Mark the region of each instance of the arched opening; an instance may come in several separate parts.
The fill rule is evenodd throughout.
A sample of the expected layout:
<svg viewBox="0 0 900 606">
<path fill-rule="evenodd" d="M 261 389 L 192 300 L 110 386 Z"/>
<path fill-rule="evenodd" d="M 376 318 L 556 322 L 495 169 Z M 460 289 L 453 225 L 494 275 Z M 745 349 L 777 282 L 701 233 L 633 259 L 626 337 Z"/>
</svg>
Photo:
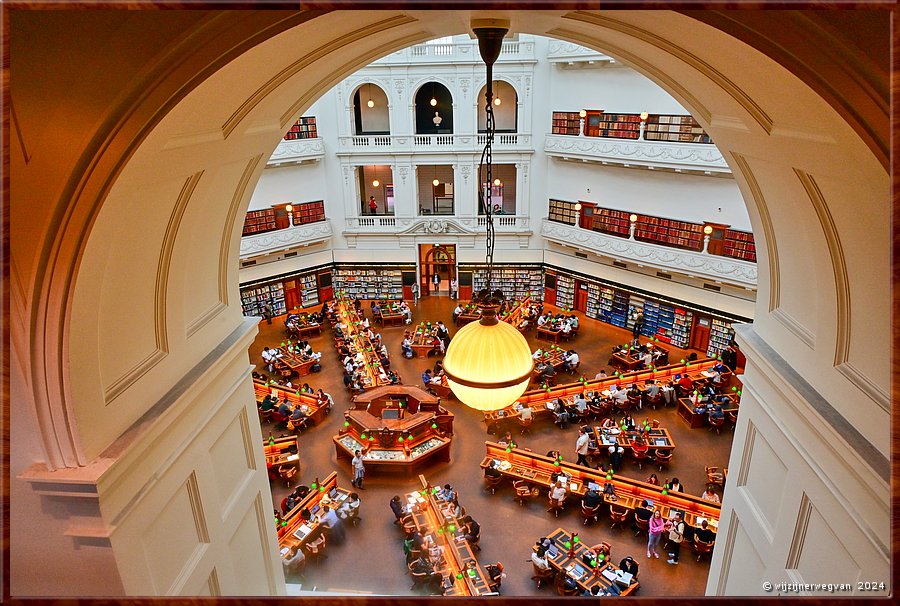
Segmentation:
<svg viewBox="0 0 900 606">
<path fill-rule="evenodd" d="M 390 119 L 387 95 L 379 86 L 371 83 L 366 83 L 359 86 L 353 94 L 354 135 L 390 135 Z"/>
<path fill-rule="evenodd" d="M 496 132 L 501 133 L 512 133 L 517 132 L 518 114 L 518 95 L 516 89 L 505 80 L 495 80 L 493 84 L 493 107 Z M 478 132 L 485 132 L 486 128 L 485 97 L 486 85 L 481 88 L 476 98 L 478 121 Z"/>
<path fill-rule="evenodd" d="M 270 513 L 256 505 L 265 490 L 261 452 L 223 464 L 215 460 L 261 438 L 248 425 L 247 336 L 256 330 L 241 319 L 235 272 L 240 220 L 263 163 L 288 124 L 306 108 L 335 75 L 352 71 L 346 57 L 376 56 L 406 46 L 420 31 L 455 33 L 441 15 L 380 13 L 381 27 L 371 28 L 371 14 L 281 15 L 220 15 L 219 25 L 232 27 L 227 48 L 200 14 L 172 23 L 170 12 L 104 15 L 120 27 L 94 21 L 90 11 L 54 15 L 42 12 L 12 18 L 12 98 L 18 120 L 11 149 L 13 314 L 11 398 L 31 408 L 33 415 L 13 414 L 11 472 L 39 481 L 35 460 L 51 469 L 78 468 L 77 480 L 88 485 L 116 476 L 102 487 L 103 513 L 93 512 L 89 537 L 111 555 L 97 558 L 116 580 L 111 586 L 78 585 L 78 568 L 65 566 L 65 587 L 136 594 L 277 592 L 277 561 L 271 538 L 253 531 L 271 527 Z M 871 572 L 887 570 L 882 550 L 865 538 L 887 534 L 887 408 L 877 405 L 888 384 L 886 324 L 889 320 L 886 203 L 889 182 L 877 134 L 888 130 L 886 113 L 839 113 L 853 99 L 884 100 L 857 82 L 823 94 L 811 73 L 798 71 L 799 79 L 778 64 L 782 46 L 814 55 L 817 51 L 793 17 L 777 15 L 783 28 L 749 27 L 763 53 L 685 14 L 587 11 L 549 17 L 521 12 L 515 26 L 607 50 L 659 82 L 697 116 L 732 162 L 762 244 L 757 321 L 742 337 L 755 354 L 747 378 L 753 385 L 735 451 L 747 499 L 736 503 L 728 543 L 714 554 L 709 593 L 758 593 L 758 579 L 780 571 L 782 561 L 805 567 L 801 546 L 791 545 L 797 514 L 827 530 L 832 511 L 850 513 L 846 527 L 833 528 L 843 561 L 865 562 Z M 11 521 L 17 589 L 39 591 L 24 573 L 53 553 L 57 563 L 77 558 L 65 526 L 40 513 L 40 497 L 13 481 Z M 187 520 L 204 549 L 129 539 L 138 536 L 170 536 Z M 137 35 L 149 47 L 171 51 L 162 67 L 153 53 L 125 57 L 108 49 L 126 49 Z M 245 575 L 216 575 L 215 570 L 239 570 L 245 545 L 264 555 Z M 829 477 L 841 477 L 857 503 L 835 503 Z M 71 49 L 66 35 L 95 25 L 102 34 Z M 70 125 L 60 146 L 45 127 L 48 114 Z M 841 447 L 830 447 L 797 419 L 813 418 Z M 760 485 L 777 474 L 786 490 L 777 500 Z M 294 66 L 298 47 L 332 50 Z M 180 33 L 198 43 L 171 50 L 168 36 Z M 867 62 L 838 32 L 828 40 Z M 38 523 L 45 535 L 39 549 L 26 547 Z M 753 565 L 753 586 L 730 569 Z M 47 90 L 61 90 L 68 81 L 71 94 L 57 101 Z M 845 456 L 868 450 L 853 467 Z M 54 110 L 29 103 L 49 98 Z M 825 58 L 827 73 L 843 73 Z M 760 69 L 745 70 L 750 55 Z M 849 16 L 845 28 L 861 33 Z M 759 557 L 774 550 L 786 558 Z"/>
<path fill-rule="evenodd" d="M 453 134 L 453 98 L 448 88 L 441 83 L 432 81 L 422 85 L 415 94 L 414 103 L 415 124 L 416 134 Z"/>
</svg>

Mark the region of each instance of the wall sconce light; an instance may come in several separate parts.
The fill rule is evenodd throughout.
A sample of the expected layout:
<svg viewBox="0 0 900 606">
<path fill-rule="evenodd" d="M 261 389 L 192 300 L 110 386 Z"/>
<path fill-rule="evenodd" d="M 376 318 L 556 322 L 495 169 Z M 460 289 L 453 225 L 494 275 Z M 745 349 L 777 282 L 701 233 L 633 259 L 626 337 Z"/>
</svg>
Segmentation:
<svg viewBox="0 0 900 606">
<path fill-rule="evenodd" d="M 635 214 L 631 214 L 629 218 L 630 222 L 634 223 L 638 220 L 638 216 Z"/>
<path fill-rule="evenodd" d="M 704 234 L 709 235 L 713 232 L 713 227 L 709 225 L 706 225 L 703 229 Z"/>
<path fill-rule="evenodd" d="M 581 118 L 585 118 L 587 113 L 586 110 L 582 109 L 579 111 L 579 115 Z"/>
<path fill-rule="evenodd" d="M 648 112 L 645 111 L 640 113 L 640 118 L 642 122 L 647 120 L 649 116 Z"/>
</svg>

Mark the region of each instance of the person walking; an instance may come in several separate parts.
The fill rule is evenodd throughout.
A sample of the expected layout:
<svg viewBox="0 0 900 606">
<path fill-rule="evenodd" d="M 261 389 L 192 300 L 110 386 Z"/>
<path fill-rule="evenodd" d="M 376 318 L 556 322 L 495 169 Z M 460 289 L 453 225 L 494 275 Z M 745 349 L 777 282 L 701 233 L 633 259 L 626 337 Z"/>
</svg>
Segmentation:
<svg viewBox="0 0 900 606">
<path fill-rule="evenodd" d="M 587 458 L 589 443 L 589 437 L 586 428 L 583 427 L 579 429 L 579 435 L 576 444 L 576 454 L 577 456 L 576 465 L 583 465 L 590 468 Z"/>
<path fill-rule="evenodd" d="M 644 320 L 644 317 L 642 311 L 638 311 L 635 318 L 633 328 L 633 338 L 637 339 L 641 333 L 642 328 Z"/>
<path fill-rule="evenodd" d="M 455 277 L 450 280 L 450 295 L 451 299 L 456 300 L 457 298 L 458 286 L 458 282 Z"/>
<path fill-rule="evenodd" d="M 377 214 L 377 204 L 376 200 L 374 196 L 370 196 L 368 203 L 370 214 L 374 215 Z"/>
<path fill-rule="evenodd" d="M 649 522 L 649 535 L 647 551 L 647 557 L 650 558 L 652 556 L 659 559 L 659 545 L 662 534 L 665 528 L 665 520 L 662 518 L 660 510 L 655 508 Z"/>
<path fill-rule="evenodd" d="M 352 461 L 353 479 L 351 480 L 351 484 L 358 489 L 363 489 L 363 480 L 365 471 L 363 459 L 360 450 L 356 450 L 355 455 Z"/>
<path fill-rule="evenodd" d="M 432 280 L 434 287 L 434 292 L 433 294 L 437 295 L 439 291 L 441 279 L 439 274 L 435 273 Z"/>
<path fill-rule="evenodd" d="M 413 294 L 414 305 L 417 305 L 419 300 L 420 292 L 418 282 L 417 282 L 412 285 L 412 296 Z"/>
</svg>

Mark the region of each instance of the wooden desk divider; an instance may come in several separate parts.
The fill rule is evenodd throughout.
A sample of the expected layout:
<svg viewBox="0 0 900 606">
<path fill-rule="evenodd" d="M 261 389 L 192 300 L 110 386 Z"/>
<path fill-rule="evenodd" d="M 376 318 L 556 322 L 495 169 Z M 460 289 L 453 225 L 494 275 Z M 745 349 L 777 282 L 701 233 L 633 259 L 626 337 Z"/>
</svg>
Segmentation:
<svg viewBox="0 0 900 606">
<path fill-rule="evenodd" d="M 317 515 L 321 513 L 321 506 L 327 503 L 333 503 L 335 508 L 347 498 L 349 491 L 338 487 L 336 471 L 332 471 L 324 480 L 310 484 L 311 491 L 283 517 L 283 520 L 277 529 L 278 542 L 281 548 L 294 546 L 301 547 L 309 541 L 319 535 L 322 525 L 317 519 Z M 305 523 L 300 514 L 306 509 L 312 513 L 316 506 L 320 507 L 314 514 L 311 522 Z M 304 524 L 308 531 L 302 537 L 295 534 Z M 335 494 L 334 499 L 329 495 Z"/>
<path fill-rule="evenodd" d="M 448 588 L 446 581 L 444 587 L 444 595 L 461 596 L 478 596 L 490 594 L 486 572 L 478 562 L 468 541 L 461 539 L 463 535 L 462 526 L 455 516 L 443 509 L 435 494 L 437 489 L 431 486 L 424 476 L 420 474 L 419 479 L 422 489 L 406 495 L 408 507 L 418 530 L 425 536 L 430 535 L 436 544 L 442 547 L 442 560 L 436 570 L 452 583 Z M 474 573 L 470 574 L 469 570 L 473 564 Z"/>
<path fill-rule="evenodd" d="M 704 501 L 700 497 L 683 493 L 663 493 L 663 488 L 613 473 L 607 481 L 607 476 L 596 470 L 566 461 L 560 461 L 529 451 L 518 448 L 508 448 L 489 440 L 486 444 L 486 455 L 481 464 L 482 468 L 486 468 L 492 460 L 499 461 L 497 468 L 506 477 L 512 480 L 524 479 L 531 484 L 549 489 L 551 482 L 551 474 L 564 474 L 569 477 L 568 492 L 582 497 L 587 490 L 587 484 L 593 482 L 602 488 L 608 481 L 613 484 L 616 497 L 615 502 L 605 497 L 606 502 L 633 510 L 644 499 L 652 501 L 654 506 L 660 508 L 663 517 L 668 518 L 673 511 L 681 511 L 685 522 L 692 526 L 699 526 L 699 520 L 706 518 L 712 531 L 716 531 L 721 509 L 720 504 Z M 569 504 L 577 506 L 577 502 Z"/>
<path fill-rule="evenodd" d="M 279 402 L 287 400 L 292 407 L 298 404 L 307 406 L 306 413 L 312 423 L 318 423 L 322 421 L 328 412 L 327 405 L 319 405 L 317 398 L 313 394 L 303 393 L 276 385 L 270 385 L 266 382 L 254 378 L 253 383 L 257 404 L 260 404 L 267 395 L 272 394 L 278 397 Z"/>
</svg>

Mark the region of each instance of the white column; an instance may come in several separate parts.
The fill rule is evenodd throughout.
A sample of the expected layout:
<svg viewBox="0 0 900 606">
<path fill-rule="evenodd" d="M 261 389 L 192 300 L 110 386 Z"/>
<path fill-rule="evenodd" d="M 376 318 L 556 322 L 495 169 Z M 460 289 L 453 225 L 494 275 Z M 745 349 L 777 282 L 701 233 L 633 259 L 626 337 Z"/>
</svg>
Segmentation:
<svg viewBox="0 0 900 606">
<path fill-rule="evenodd" d="M 411 164 L 407 161 L 403 161 L 392 165 L 395 202 L 395 215 L 399 217 L 410 217 L 417 215 L 417 191 L 416 182 L 417 174 L 416 167 Z"/>
<path fill-rule="evenodd" d="M 454 176 L 455 215 L 459 217 L 474 217 L 477 213 L 477 207 L 476 180 L 475 176 L 477 169 L 471 164 L 471 160 L 466 159 L 453 164 Z"/>
</svg>

